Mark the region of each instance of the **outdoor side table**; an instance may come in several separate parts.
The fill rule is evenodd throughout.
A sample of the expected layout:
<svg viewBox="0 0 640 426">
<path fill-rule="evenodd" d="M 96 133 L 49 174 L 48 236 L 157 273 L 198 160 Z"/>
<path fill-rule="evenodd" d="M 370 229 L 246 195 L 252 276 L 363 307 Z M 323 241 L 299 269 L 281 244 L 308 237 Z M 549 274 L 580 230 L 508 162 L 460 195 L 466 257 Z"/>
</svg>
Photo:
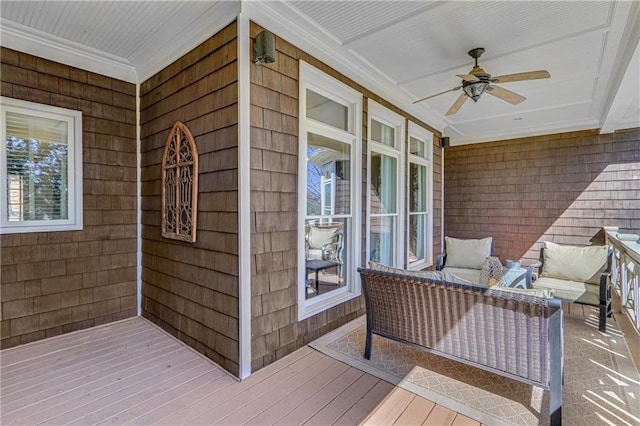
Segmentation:
<svg viewBox="0 0 640 426">
<path fill-rule="evenodd" d="M 526 288 L 525 280 L 527 269 L 523 268 L 504 268 L 504 283 L 505 287 L 512 287 L 515 283 L 515 287 Z"/>
<path fill-rule="evenodd" d="M 315 282 L 316 292 L 319 292 L 319 278 L 318 276 L 319 272 L 330 268 L 338 266 L 340 264 L 339 262 L 323 260 L 316 259 L 306 260 L 306 269 L 310 270 L 315 272 Z"/>
</svg>

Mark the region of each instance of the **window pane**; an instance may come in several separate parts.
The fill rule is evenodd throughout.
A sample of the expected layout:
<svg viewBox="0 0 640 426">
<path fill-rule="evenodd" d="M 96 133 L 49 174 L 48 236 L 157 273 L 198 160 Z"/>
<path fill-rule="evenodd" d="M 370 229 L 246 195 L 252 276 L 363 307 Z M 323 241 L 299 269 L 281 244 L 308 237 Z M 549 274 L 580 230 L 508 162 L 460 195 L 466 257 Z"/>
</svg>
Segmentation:
<svg viewBox="0 0 640 426">
<path fill-rule="evenodd" d="M 391 127 L 372 119 L 371 122 L 371 139 L 377 142 L 391 147 L 395 147 L 395 128 Z"/>
<path fill-rule="evenodd" d="M 395 243 L 394 239 L 395 229 L 395 217 L 371 217 L 370 240 L 370 260 L 383 264 L 391 266 L 394 266 Z"/>
<path fill-rule="evenodd" d="M 68 219 L 68 178 L 67 173 L 68 145 L 67 122 L 15 113 L 7 111 L 6 118 L 7 189 L 7 219 L 11 222 L 30 220 L 51 220 Z"/>
<path fill-rule="evenodd" d="M 409 193 L 410 203 L 409 207 L 411 212 L 425 212 L 427 209 L 427 185 L 426 183 L 427 167 L 423 165 L 419 165 L 414 163 L 410 163 L 410 178 Z"/>
<path fill-rule="evenodd" d="M 425 237 L 426 215 L 422 214 L 410 215 L 409 246 L 409 263 L 424 259 L 425 255 L 424 251 L 425 245 Z"/>
<path fill-rule="evenodd" d="M 350 145 L 319 135 L 308 133 L 307 138 L 307 215 L 313 216 L 350 215 L 351 191 L 350 164 L 351 149 Z"/>
<path fill-rule="evenodd" d="M 321 122 L 345 131 L 349 131 L 348 126 L 348 107 L 323 96 L 311 90 L 307 89 L 306 104 L 307 117 Z"/>
<path fill-rule="evenodd" d="M 370 190 L 371 206 L 371 214 L 381 214 L 396 213 L 396 195 L 397 187 L 396 183 L 397 173 L 397 162 L 396 158 L 374 152 L 371 152 L 371 186 Z"/>
<path fill-rule="evenodd" d="M 410 137 L 410 145 L 409 149 L 411 154 L 414 155 L 424 158 L 426 158 L 425 142 L 415 138 L 414 137 Z"/>
<path fill-rule="evenodd" d="M 348 270 L 348 253 L 351 242 L 349 241 L 351 218 L 323 218 L 322 220 L 312 219 L 305 221 L 305 253 L 306 275 L 305 294 L 306 299 L 335 290 L 346 285 L 346 270 Z"/>
</svg>

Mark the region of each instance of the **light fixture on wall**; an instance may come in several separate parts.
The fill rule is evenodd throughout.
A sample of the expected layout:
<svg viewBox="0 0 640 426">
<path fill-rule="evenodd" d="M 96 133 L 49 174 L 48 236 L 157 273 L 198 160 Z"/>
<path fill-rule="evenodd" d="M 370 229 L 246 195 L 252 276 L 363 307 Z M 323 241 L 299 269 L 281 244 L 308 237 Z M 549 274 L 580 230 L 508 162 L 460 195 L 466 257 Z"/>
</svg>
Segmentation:
<svg viewBox="0 0 640 426">
<path fill-rule="evenodd" d="M 275 36 L 270 32 L 266 30 L 262 30 L 256 37 L 254 41 L 254 63 L 258 65 L 275 62 Z"/>
</svg>

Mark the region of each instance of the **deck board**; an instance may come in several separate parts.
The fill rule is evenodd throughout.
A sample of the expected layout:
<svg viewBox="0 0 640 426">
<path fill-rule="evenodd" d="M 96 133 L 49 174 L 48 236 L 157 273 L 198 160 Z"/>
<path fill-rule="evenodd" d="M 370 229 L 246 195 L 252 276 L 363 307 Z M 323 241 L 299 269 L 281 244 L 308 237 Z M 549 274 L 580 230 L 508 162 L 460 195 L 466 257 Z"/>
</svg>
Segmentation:
<svg viewBox="0 0 640 426">
<path fill-rule="evenodd" d="M 478 423 L 306 346 L 260 370 L 241 382 L 233 378 L 205 357 L 197 353 L 143 318 L 133 318 L 102 326 L 67 334 L 2 351 L 0 361 L 1 393 L 0 424 L 108 424 L 113 425 L 138 424 L 300 424 L 317 425 L 334 424 L 355 425 L 363 422 L 379 424 L 417 424 L 430 421 L 451 424 L 474 425 Z"/>
<path fill-rule="evenodd" d="M 419 397 L 415 397 L 406 408 L 394 423 L 396 425 L 420 425 L 424 422 L 435 405 L 435 403 L 431 401 Z"/>
<path fill-rule="evenodd" d="M 178 344 L 168 348 L 166 340 L 162 339 L 155 341 L 150 341 L 148 346 L 143 343 L 130 347 L 130 351 L 116 351 L 95 357 L 95 363 L 90 359 L 74 364 L 71 360 L 72 365 L 65 368 L 57 368 L 53 367 L 45 373 L 31 377 L 30 371 L 26 376 L 24 381 L 5 385 L 4 380 L 2 396 L 6 404 L 22 398 L 31 398 L 37 393 L 41 393 L 56 387 L 56 393 L 60 390 L 57 383 L 64 383 L 66 388 L 77 382 L 81 385 L 89 383 L 95 378 L 100 378 L 110 372 L 116 374 L 118 370 L 136 369 L 140 362 L 153 359 L 172 350 L 179 350 Z"/>
<path fill-rule="evenodd" d="M 283 417 L 276 422 L 280 424 L 303 424 L 329 403 L 339 397 L 339 396 L 349 384 L 353 382 L 363 374 L 358 370 L 354 369 L 350 369 L 333 381 L 310 398 Z"/>
<path fill-rule="evenodd" d="M 130 331 L 136 329 L 149 330 L 144 323 L 139 323 L 128 320 L 124 320 L 102 326 L 88 329 L 72 333 L 65 334 L 31 343 L 26 345 L 3 350 L 2 365 L 7 367 L 15 364 L 24 363 L 29 363 L 34 359 L 44 356 L 50 356 L 65 351 L 69 353 L 74 352 L 77 347 L 82 345 L 87 342 L 94 344 L 111 339 L 120 335 L 130 337 Z"/>
<path fill-rule="evenodd" d="M 378 382 L 360 399 L 352 406 L 335 422 L 332 424 L 341 425 L 350 425 L 359 424 L 371 414 L 376 408 L 394 388 L 394 385 L 378 379 Z"/>
<path fill-rule="evenodd" d="M 113 337 L 109 339 L 102 339 L 89 345 L 74 345 L 68 350 L 56 350 L 48 354 L 41 354 L 35 357 L 25 357 L 24 360 L 12 363 L 7 362 L 3 353 L 2 365 L 8 368 L 2 375 L 3 384 L 11 384 L 19 382 L 30 377 L 37 377 L 44 371 L 49 371 L 53 368 L 63 368 L 69 366 L 73 367 L 76 362 L 81 364 L 86 358 L 89 362 L 98 360 L 100 355 L 111 356 L 115 351 L 120 352 L 124 350 L 130 350 L 129 346 L 140 341 L 141 338 L 148 342 L 149 337 L 145 332 L 145 328 L 140 328 L 130 331 L 124 331 L 121 335 Z M 158 333 L 155 339 L 160 339 L 164 336 Z"/>
<path fill-rule="evenodd" d="M 377 378 L 354 368 L 350 371 L 356 379 L 352 383 L 348 375 L 341 379 L 342 383 L 338 382 L 332 384 L 327 390 L 329 396 L 333 395 L 333 399 L 312 416 L 306 423 L 310 425 L 320 425 L 333 424 L 357 402 L 365 396 L 380 380 Z M 344 387 L 351 382 L 348 387 Z"/>
<path fill-rule="evenodd" d="M 325 371 L 320 375 L 311 380 L 306 383 L 293 394 L 280 400 L 277 404 L 273 404 L 262 412 L 256 414 L 243 424 L 248 425 L 259 426 L 267 424 L 274 424 L 281 418 L 289 413 L 297 407 L 306 403 L 326 386 L 339 378 L 350 367 L 343 363 L 338 363 L 335 367 Z"/>
<path fill-rule="evenodd" d="M 327 371 L 338 366 L 339 362 L 332 359 L 324 358 L 314 364 L 310 365 L 295 376 L 289 378 L 275 387 L 264 392 L 255 398 L 244 402 L 241 406 L 231 413 L 225 415 L 215 422 L 219 424 L 243 424 L 258 414 L 272 406 L 277 405 L 282 400 L 287 398 L 305 384 L 313 381 L 319 376 L 323 374 Z"/>
<path fill-rule="evenodd" d="M 414 398 L 416 395 L 402 388 L 395 388 L 380 405 L 364 422 L 364 424 L 376 425 L 383 424 L 394 424 Z"/>
<path fill-rule="evenodd" d="M 92 367 L 84 368 L 69 372 L 61 372 L 59 377 L 55 377 L 55 371 L 51 372 L 54 374 L 35 386 L 30 383 L 22 390 L 11 387 L 11 389 L 2 389 L 3 405 L 3 414 L 14 412 L 14 405 L 24 406 L 29 400 L 40 402 L 47 401 L 53 397 L 68 397 L 67 392 L 75 392 L 76 395 L 84 389 L 88 390 L 120 380 L 119 377 L 136 374 L 148 367 L 151 371 L 165 358 L 169 361 L 173 355 L 180 352 L 181 346 L 175 342 L 169 342 L 165 341 L 160 344 L 153 345 L 153 350 L 136 349 L 127 356 L 117 356 L 104 362 L 96 364 Z"/>
</svg>

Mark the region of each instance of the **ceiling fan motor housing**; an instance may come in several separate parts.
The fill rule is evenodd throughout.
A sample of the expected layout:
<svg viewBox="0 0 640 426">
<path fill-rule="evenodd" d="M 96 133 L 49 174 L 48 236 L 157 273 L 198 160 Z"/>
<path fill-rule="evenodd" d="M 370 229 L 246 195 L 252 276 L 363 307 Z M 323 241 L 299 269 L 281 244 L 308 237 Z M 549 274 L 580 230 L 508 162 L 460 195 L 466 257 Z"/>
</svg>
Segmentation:
<svg viewBox="0 0 640 426">
<path fill-rule="evenodd" d="M 476 102 L 484 92 L 487 87 L 489 86 L 491 75 L 487 73 L 483 72 L 479 73 L 474 73 L 476 67 L 471 73 L 476 76 L 479 81 L 472 82 L 463 80 L 463 90 L 467 96 Z M 485 71 L 480 68 L 478 67 L 480 71 Z"/>
</svg>

